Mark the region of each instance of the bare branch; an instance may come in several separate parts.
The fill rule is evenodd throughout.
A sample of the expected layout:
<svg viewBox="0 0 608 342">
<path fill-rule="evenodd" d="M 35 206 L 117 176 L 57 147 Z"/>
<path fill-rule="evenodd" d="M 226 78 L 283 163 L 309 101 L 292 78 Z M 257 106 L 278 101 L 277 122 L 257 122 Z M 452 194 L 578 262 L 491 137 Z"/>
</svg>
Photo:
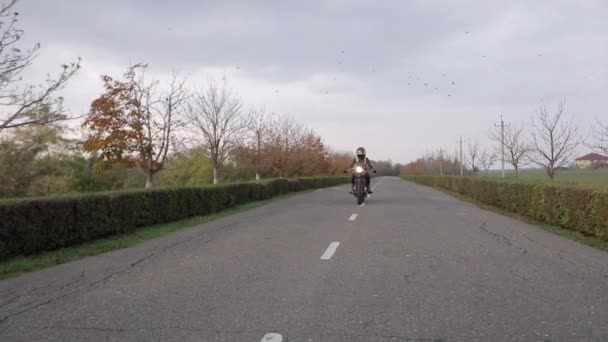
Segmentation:
<svg viewBox="0 0 608 342">
<path fill-rule="evenodd" d="M 484 170 L 488 173 L 489 173 L 490 168 L 495 164 L 498 159 L 498 157 L 497 153 L 496 153 L 490 149 L 483 149 L 480 154 L 479 159 L 479 163 Z"/>
<path fill-rule="evenodd" d="M 535 118 L 532 123 L 533 133 L 533 143 L 534 155 L 531 161 L 546 169 L 548 176 L 553 179 L 557 170 L 566 166 L 571 162 L 576 150 L 580 143 L 580 139 L 578 135 L 579 125 L 575 123 L 573 118 L 564 122 L 564 105 L 560 103 L 555 113 L 552 116 L 542 102 Z"/>
<path fill-rule="evenodd" d="M 271 129 L 271 123 L 272 117 L 266 113 L 265 108 L 256 109 L 251 109 L 250 115 L 252 119 L 250 127 L 250 132 L 253 148 L 255 152 L 254 163 L 256 175 L 256 179 L 260 179 L 260 166 L 262 158 L 262 149 L 264 144 L 269 137 Z"/>
<path fill-rule="evenodd" d="M 251 123 L 251 117 L 242 115 L 241 110 L 243 101 L 227 87 L 224 79 L 220 85 L 215 79 L 210 79 L 205 87 L 194 93 L 188 106 L 188 118 L 198 140 L 208 148 L 209 158 L 212 162 L 214 167 L 214 183 L 219 183 L 219 171 L 224 164 L 232 155 L 237 148 L 244 140 Z"/>
<path fill-rule="evenodd" d="M 477 140 L 472 143 L 469 143 L 467 147 L 467 155 L 468 163 L 471 169 L 471 170 L 474 174 L 478 172 L 478 164 L 477 164 L 479 156 L 479 152 L 480 146 L 478 141 Z"/>
<path fill-rule="evenodd" d="M 598 119 L 596 119 L 596 123 L 592 130 L 592 137 L 593 141 L 586 145 L 590 148 L 601 154 L 608 155 L 608 122 L 604 123 Z"/>
<path fill-rule="evenodd" d="M 54 96 L 57 92 L 64 88 L 67 83 L 76 73 L 80 67 L 80 59 L 67 65 L 62 65 L 62 71 L 54 78 L 49 76 L 43 84 L 38 85 L 22 84 L 22 75 L 25 69 L 32 64 L 38 55 L 40 44 L 35 44 L 31 49 L 23 51 L 15 46 L 23 36 L 23 31 L 17 28 L 19 14 L 13 10 L 17 2 L 13 0 L 0 8 L 0 107 L 4 107 L 0 112 L 0 134 L 5 130 L 34 124 L 39 125 L 49 125 L 55 122 L 67 119 L 66 112 L 63 107 L 63 98 Z M 50 109 L 46 116 L 35 115 L 43 109 Z M 8 22 L 3 21 L 9 18 Z"/>
<path fill-rule="evenodd" d="M 526 132 L 523 125 L 516 126 L 514 125 L 505 126 L 504 137 L 505 160 L 513 166 L 517 175 L 521 166 L 525 165 L 528 161 L 530 154 L 533 150 L 532 144 L 529 141 L 526 136 Z M 500 144 L 502 145 L 500 129 L 490 130 L 490 138 Z M 499 153 L 498 149 L 496 152 Z"/>
</svg>

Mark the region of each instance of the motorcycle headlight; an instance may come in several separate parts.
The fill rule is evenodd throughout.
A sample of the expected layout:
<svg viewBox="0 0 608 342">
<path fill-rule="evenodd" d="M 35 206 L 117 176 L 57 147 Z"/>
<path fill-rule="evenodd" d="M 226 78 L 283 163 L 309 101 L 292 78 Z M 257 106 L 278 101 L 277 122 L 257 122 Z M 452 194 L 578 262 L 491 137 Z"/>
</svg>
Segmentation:
<svg viewBox="0 0 608 342">
<path fill-rule="evenodd" d="M 356 172 L 359 173 L 363 173 L 364 170 L 361 166 L 357 166 L 355 169 Z"/>
</svg>

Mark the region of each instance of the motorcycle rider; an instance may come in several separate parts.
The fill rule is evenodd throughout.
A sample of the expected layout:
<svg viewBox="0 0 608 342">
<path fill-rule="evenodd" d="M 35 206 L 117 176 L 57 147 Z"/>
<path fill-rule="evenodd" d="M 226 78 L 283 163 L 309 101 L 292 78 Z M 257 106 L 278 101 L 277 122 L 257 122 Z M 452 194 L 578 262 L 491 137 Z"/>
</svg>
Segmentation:
<svg viewBox="0 0 608 342">
<path fill-rule="evenodd" d="M 359 147 L 356 151 L 356 156 L 353 160 L 350 167 L 351 169 L 355 167 L 355 165 L 359 165 L 363 167 L 365 171 L 364 178 L 365 176 L 366 185 L 368 193 L 372 193 L 370 185 L 371 183 L 371 177 L 369 171 L 371 170 L 376 174 L 376 170 L 370 160 L 366 156 L 366 151 L 364 147 Z M 352 188 L 351 195 L 354 191 L 355 181 L 355 176 L 353 173 L 351 180 Z M 348 173 L 345 170 L 344 173 Z"/>
</svg>

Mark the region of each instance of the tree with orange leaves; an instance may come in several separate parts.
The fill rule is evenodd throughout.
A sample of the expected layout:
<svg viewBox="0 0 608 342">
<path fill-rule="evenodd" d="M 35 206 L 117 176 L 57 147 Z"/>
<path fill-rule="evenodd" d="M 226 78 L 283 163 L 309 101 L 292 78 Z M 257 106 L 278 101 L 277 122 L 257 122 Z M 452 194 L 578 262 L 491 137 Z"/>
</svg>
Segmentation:
<svg viewBox="0 0 608 342">
<path fill-rule="evenodd" d="M 151 188 L 154 175 L 163 169 L 174 131 L 180 123 L 187 96 L 183 80 L 175 73 L 165 90 L 159 90 L 159 81 L 146 81 L 145 73 L 148 66 L 144 64 L 137 64 L 129 67 L 123 76 L 123 80 L 116 80 L 106 74 L 101 77 L 106 92 L 92 102 L 89 112 L 83 126 L 90 130 L 84 144 L 85 151 L 98 152 L 102 160 L 108 165 L 118 163 L 131 167 L 141 167 L 146 173 L 146 188 Z"/>
</svg>

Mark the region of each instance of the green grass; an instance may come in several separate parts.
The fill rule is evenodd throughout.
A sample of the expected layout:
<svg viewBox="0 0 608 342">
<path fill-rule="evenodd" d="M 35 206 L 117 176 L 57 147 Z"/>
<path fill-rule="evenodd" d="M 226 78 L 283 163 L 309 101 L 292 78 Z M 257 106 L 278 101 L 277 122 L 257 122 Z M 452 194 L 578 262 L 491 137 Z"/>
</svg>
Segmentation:
<svg viewBox="0 0 608 342">
<path fill-rule="evenodd" d="M 587 245 L 603 250 L 608 251 L 608 241 L 606 241 L 584 235 L 579 232 L 539 223 L 534 223 L 544 229 L 553 233 L 569 239 L 574 240 Z"/>
<path fill-rule="evenodd" d="M 89 256 L 93 256 L 114 250 L 126 248 L 136 245 L 146 240 L 160 237 L 185 228 L 206 223 L 214 220 L 262 206 L 274 201 L 294 196 L 299 193 L 290 193 L 272 199 L 252 202 L 221 211 L 211 215 L 195 217 L 170 223 L 141 228 L 132 233 L 98 240 L 77 246 L 65 248 L 40 254 L 28 256 L 21 256 L 0 262 L 0 279 L 12 277 L 23 273 L 35 271 Z"/>
</svg>

